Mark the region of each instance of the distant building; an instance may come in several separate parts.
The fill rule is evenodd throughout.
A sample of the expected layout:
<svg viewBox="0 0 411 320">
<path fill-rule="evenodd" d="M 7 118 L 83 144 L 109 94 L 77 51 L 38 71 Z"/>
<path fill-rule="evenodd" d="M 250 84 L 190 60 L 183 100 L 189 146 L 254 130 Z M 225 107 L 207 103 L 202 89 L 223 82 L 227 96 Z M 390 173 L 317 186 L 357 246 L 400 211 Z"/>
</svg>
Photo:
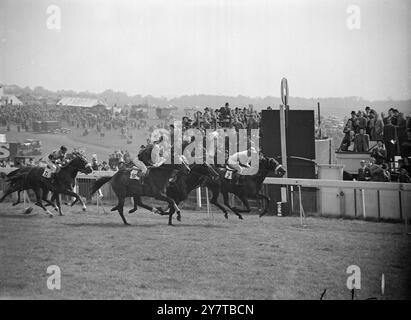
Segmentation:
<svg viewBox="0 0 411 320">
<path fill-rule="evenodd" d="M 6 94 L 5 95 L 3 86 L 0 86 L 0 105 L 11 105 L 20 106 L 24 104 L 14 95 L 10 94 Z"/>
<path fill-rule="evenodd" d="M 58 101 L 56 106 L 75 107 L 94 109 L 103 109 L 103 110 L 107 108 L 107 104 L 104 102 L 98 99 L 92 98 L 85 98 L 69 97 L 65 97 Z"/>
</svg>

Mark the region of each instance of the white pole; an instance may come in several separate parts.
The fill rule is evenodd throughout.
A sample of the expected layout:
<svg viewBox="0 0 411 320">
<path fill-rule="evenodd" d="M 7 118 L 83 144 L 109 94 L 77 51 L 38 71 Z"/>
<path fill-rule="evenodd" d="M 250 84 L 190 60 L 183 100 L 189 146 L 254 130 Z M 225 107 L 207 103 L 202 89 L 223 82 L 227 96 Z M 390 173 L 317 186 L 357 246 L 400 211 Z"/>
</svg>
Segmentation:
<svg viewBox="0 0 411 320">
<path fill-rule="evenodd" d="M 208 189 L 206 186 L 205 190 L 206 194 L 206 199 L 207 211 L 207 215 L 209 219 L 210 217 L 210 212 L 211 214 L 209 199 Z"/>
<path fill-rule="evenodd" d="M 305 216 L 303 209 L 302 202 L 301 187 L 300 185 L 298 186 L 299 192 L 299 199 L 300 219 L 300 223 L 302 227 L 303 225 L 303 215 Z"/>
<path fill-rule="evenodd" d="M 362 203 L 363 218 L 365 219 L 366 218 L 365 203 L 365 196 L 364 189 L 361 189 Z"/>
<path fill-rule="evenodd" d="M 197 207 L 200 208 L 202 207 L 201 198 L 201 187 L 199 187 L 196 189 L 197 203 Z"/>
<path fill-rule="evenodd" d="M 286 139 L 286 133 L 285 116 L 285 112 L 284 105 L 280 105 L 280 128 L 281 144 L 282 164 L 282 165 L 286 171 L 284 175 L 284 179 L 288 177 L 287 172 L 288 172 L 287 167 L 287 158 Z"/>
</svg>

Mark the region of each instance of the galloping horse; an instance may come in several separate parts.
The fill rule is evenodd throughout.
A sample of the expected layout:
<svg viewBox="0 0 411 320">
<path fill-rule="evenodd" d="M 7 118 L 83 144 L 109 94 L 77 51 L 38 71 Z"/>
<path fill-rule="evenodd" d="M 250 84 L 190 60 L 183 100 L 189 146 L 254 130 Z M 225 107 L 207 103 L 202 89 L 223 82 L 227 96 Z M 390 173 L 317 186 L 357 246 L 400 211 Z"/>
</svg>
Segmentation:
<svg viewBox="0 0 411 320">
<path fill-rule="evenodd" d="M 76 198 L 72 205 L 79 200 L 83 207 L 84 212 L 86 208 L 84 202 L 78 194 L 73 191 L 74 182 L 78 172 L 88 174 L 92 172 L 91 165 L 83 155 L 79 153 L 76 153 L 73 159 L 56 174 L 55 183 L 52 184 L 49 178 L 42 177 L 45 169 L 42 167 L 34 167 L 17 169 L 10 173 L 6 180 L 10 182 L 9 186 L 0 200 L 1 203 L 6 196 L 16 191 L 28 190 L 31 189 L 34 191 L 36 198 L 36 205 L 40 207 L 51 217 L 54 215 L 46 209 L 41 200 L 43 200 L 52 205 L 55 205 L 50 201 L 46 199 L 49 191 L 53 192 L 53 197 L 56 201 L 59 214 L 62 215 L 61 206 L 58 194 L 65 194 Z M 43 197 L 40 196 L 42 192 Z"/>
<path fill-rule="evenodd" d="M 212 166 L 206 163 L 201 164 L 194 164 L 190 166 L 190 173 L 187 175 L 180 174 L 177 178 L 175 182 L 172 182 L 166 191 L 166 195 L 174 200 L 177 205 L 181 202 L 187 199 L 190 192 L 199 186 L 204 182 L 206 178 L 215 179 L 219 177 L 219 175 L 212 167 Z M 137 209 L 137 204 L 146 209 L 152 212 L 153 208 L 142 203 L 140 196 L 133 196 L 134 204 L 134 208 L 129 211 L 129 213 L 134 213 Z M 172 217 L 175 212 L 175 208 L 171 206 L 168 212 L 163 211 L 161 208 L 157 208 L 163 216 L 169 214 L 169 219 L 168 224 L 172 226 Z M 179 212 L 177 214 L 177 220 L 181 222 L 181 216 Z"/>
<path fill-rule="evenodd" d="M 181 212 L 174 200 L 166 195 L 166 190 L 170 182 L 176 173 L 187 174 L 190 169 L 184 164 L 164 164 L 159 167 L 154 167 L 150 168 L 142 184 L 141 180 L 131 179 L 130 176 L 130 170 L 124 169 L 119 170 L 112 176 L 101 177 L 93 183 L 91 193 L 92 195 L 105 184 L 110 181 L 112 187 L 118 199 L 118 204 L 110 210 L 113 211 L 118 211 L 125 225 L 129 225 L 124 216 L 123 211 L 125 199 L 128 197 L 137 197 L 138 200 L 140 196 L 153 197 L 158 200 L 164 201 L 168 203 L 169 207 L 174 207 L 177 212 Z M 161 213 L 161 210 L 156 208 L 152 210 L 155 213 Z M 138 204 L 143 207 L 146 206 L 140 202 Z"/>
<path fill-rule="evenodd" d="M 286 172 L 280 164 L 275 159 L 266 157 L 262 157 L 259 161 L 259 169 L 257 174 L 240 176 L 239 184 L 236 184 L 224 177 L 228 168 L 216 168 L 216 169 L 220 176 L 218 180 L 207 180 L 204 185 L 212 192 L 212 196 L 209 202 L 215 205 L 224 212 L 225 218 L 228 218 L 228 212 L 222 205 L 218 203 L 218 197 L 220 193 L 222 193 L 225 205 L 237 215 L 239 219 L 243 219 L 240 213 L 245 212 L 250 212 L 250 208 L 248 199 L 263 199 L 266 203 L 263 211 L 260 215 L 261 218 L 268 210 L 269 198 L 263 194 L 260 193 L 261 188 L 264 181 L 270 171 L 274 173 L 277 177 L 282 177 Z M 245 210 L 230 206 L 228 196 L 229 192 L 235 195 L 241 200 L 245 207 Z"/>
</svg>

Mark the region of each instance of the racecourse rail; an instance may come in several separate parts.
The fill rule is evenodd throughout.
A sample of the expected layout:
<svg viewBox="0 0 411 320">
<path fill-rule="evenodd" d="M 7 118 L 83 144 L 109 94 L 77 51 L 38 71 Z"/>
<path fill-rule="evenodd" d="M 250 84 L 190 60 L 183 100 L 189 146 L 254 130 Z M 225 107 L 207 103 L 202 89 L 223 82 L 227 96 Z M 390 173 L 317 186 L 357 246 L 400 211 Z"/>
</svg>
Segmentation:
<svg viewBox="0 0 411 320">
<path fill-rule="evenodd" d="M 304 205 L 304 200 L 301 199 L 301 188 L 313 188 L 317 190 L 317 211 L 312 213 L 329 216 L 361 218 L 366 218 L 380 220 L 391 220 L 404 221 L 407 225 L 411 209 L 411 183 L 379 182 L 345 181 L 339 180 L 308 179 L 290 178 L 274 178 L 266 177 L 264 184 L 272 185 L 287 186 L 294 193 L 297 189 L 299 202 L 297 206 L 300 211 Z M 80 195 L 90 201 L 92 199 L 89 193 L 92 182 L 100 177 L 113 175 L 115 171 L 97 171 L 87 175 L 79 173 L 76 178 L 76 188 Z M 101 190 L 104 200 L 115 200 L 116 198 L 109 183 L 101 188 Z M 198 207 L 201 207 L 201 190 L 199 187 L 196 198 Z M 8 173 L 16 169 L 14 168 L 0 168 L 0 172 Z M 0 190 L 4 191 L 6 187 L 6 183 L 0 179 Z"/>
</svg>

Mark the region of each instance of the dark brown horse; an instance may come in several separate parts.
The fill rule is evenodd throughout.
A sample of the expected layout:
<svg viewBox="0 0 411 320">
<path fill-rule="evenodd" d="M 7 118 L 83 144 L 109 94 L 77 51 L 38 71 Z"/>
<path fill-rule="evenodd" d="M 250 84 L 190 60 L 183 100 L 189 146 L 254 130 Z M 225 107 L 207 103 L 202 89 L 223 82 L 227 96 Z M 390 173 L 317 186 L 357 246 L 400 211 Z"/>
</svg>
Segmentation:
<svg viewBox="0 0 411 320">
<path fill-rule="evenodd" d="M 207 178 L 212 180 L 218 178 L 219 174 L 213 169 L 213 167 L 206 163 L 202 164 L 194 164 L 190 166 L 190 172 L 188 175 L 180 174 L 174 182 L 170 184 L 166 191 L 166 195 L 174 200 L 177 205 L 188 198 L 189 193 L 196 188 L 202 184 Z M 141 198 L 139 195 L 133 197 L 134 203 L 134 208 L 129 211 L 129 213 L 134 213 L 137 209 L 137 204 L 146 209 L 152 212 L 153 208 L 142 203 Z M 172 226 L 172 216 L 176 211 L 174 207 L 169 207 L 169 211 L 167 213 L 160 208 L 156 208 L 160 210 L 160 214 L 165 215 L 169 214 L 169 219 L 168 224 Z M 181 216 L 179 212 L 177 214 L 177 220 L 181 222 Z"/>
<path fill-rule="evenodd" d="M 125 199 L 128 197 L 137 197 L 138 200 L 142 196 L 154 197 L 155 199 L 167 202 L 169 206 L 175 208 L 176 212 L 181 212 L 173 199 L 167 196 L 166 191 L 171 179 L 177 174 L 186 174 L 189 172 L 189 168 L 184 164 L 163 164 L 162 166 L 150 168 L 142 183 L 141 180 L 133 179 L 130 178 L 130 170 L 124 169 L 118 171 L 112 176 L 102 177 L 95 181 L 92 186 L 91 194 L 93 194 L 105 184 L 110 181 L 113 190 L 118 198 L 118 205 L 114 207 L 110 211 L 118 211 L 125 225 L 130 225 L 125 218 L 123 212 Z M 153 213 L 162 213 L 160 209 L 156 208 L 152 208 Z M 148 207 L 141 203 L 141 201 L 137 204 L 143 207 Z"/>
<path fill-rule="evenodd" d="M 219 179 L 215 180 L 207 180 L 204 185 L 211 191 L 212 196 L 209 202 L 215 205 L 224 212 L 225 218 L 228 218 L 228 212 L 218 201 L 219 194 L 222 193 L 224 201 L 224 205 L 232 211 L 241 219 L 243 219 L 241 213 L 245 212 L 247 213 L 251 211 L 248 199 L 257 199 L 265 201 L 264 209 L 260 216 L 261 217 L 268 211 L 269 199 L 268 197 L 260 192 L 263 183 L 269 172 L 273 172 L 276 177 L 282 177 L 286 172 L 281 165 L 275 159 L 266 157 L 261 157 L 259 161 L 259 169 L 256 175 L 244 175 L 239 177 L 238 183 L 234 183 L 233 180 L 229 180 L 225 178 L 227 168 L 216 168 L 216 170 L 219 174 Z M 236 195 L 244 205 L 246 209 L 240 209 L 235 207 L 231 207 L 229 203 L 229 193 Z"/>
<path fill-rule="evenodd" d="M 36 205 L 40 207 L 51 217 L 54 215 L 43 205 L 42 200 L 54 206 L 53 202 L 46 199 L 49 191 L 53 192 L 57 204 L 57 208 L 61 216 L 62 215 L 61 206 L 58 194 L 65 194 L 76 198 L 76 201 L 80 201 L 83 206 L 83 211 L 85 211 L 85 204 L 78 194 L 72 191 L 78 171 L 87 174 L 92 173 L 91 165 L 84 156 L 80 154 L 76 154 L 74 158 L 56 174 L 53 185 L 50 179 L 43 177 L 43 175 L 45 168 L 41 167 L 30 167 L 30 169 L 23 168 L 13 171 L 9 178 L 5 179 L 9 182 L 9 186 L 0 200 L 1 203 L 9 194 L 18 191 L 33 189 L 36 197 Z"/>
</svg>

